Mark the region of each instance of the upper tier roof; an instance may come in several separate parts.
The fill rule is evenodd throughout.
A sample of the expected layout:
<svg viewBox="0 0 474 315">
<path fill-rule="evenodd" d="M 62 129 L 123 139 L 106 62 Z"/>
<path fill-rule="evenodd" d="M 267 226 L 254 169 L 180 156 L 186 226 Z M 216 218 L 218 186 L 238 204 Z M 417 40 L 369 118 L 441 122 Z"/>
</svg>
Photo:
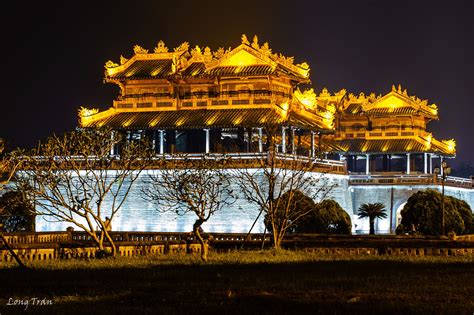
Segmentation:
<svg viewBox="0 0 474 315">
<path fill-rule="evenodd" d="M 383 96 L 381 95 L 377 96 L 373 93 L 367 96 L 362 93 L 357 96 L 350 94 L 345 99 L 339 106 L 339 111 L 342 113 L 351 115 L 364 113 L 368 115 L 377 116 L 387 116 L 414 115 L 419 114 L 424 116 L 428 119 L 438 119 L 438 110 L 436 104 L 428 104 L 428 100 L 421 100 L 415 96 L 409 96 L 406 89 L 402 91 L 400 84 L 397 90 L 394 85 L 390 92 Z"/>
<path fill-rule="evenodd" d="M 186 41 L 171 52 L 161 40 L 152 53 L 138 45 L 134 46 L 134 55 L 129 59 L 120 56 L 120 65 L 112 61 L 108 61 L 105 65 L 105 75 L 107 81 L 113 81 L 129 79 L 148 79 L 152 78 L 165 79 L 172 77 L 208 77 L 264 75 L 276 73 L 284 73 L 298 82 L 309 82 L 309 67 L 307 63 L 294 64 L 294 58 L 272 53 L 267 42 L 260 46 L 256 35 L 250 44 L 246 36 L 242 34 L 242 43 L 234 49 L 225 50 L 221 48 L 214 52 L 208 47 L 202 49 L 198 46 L 191 49 Z"/>
</svg>

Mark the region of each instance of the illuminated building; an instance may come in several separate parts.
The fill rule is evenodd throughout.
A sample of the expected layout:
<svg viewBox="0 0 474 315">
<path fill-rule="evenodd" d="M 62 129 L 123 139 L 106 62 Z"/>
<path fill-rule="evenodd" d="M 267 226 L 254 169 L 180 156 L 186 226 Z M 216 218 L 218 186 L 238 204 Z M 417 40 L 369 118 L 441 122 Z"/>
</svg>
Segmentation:
<svg viewBox="0 0 474 315">
<path fill-rule="evenodd" d="M 104 111 L 82 108 L 79 112 L 79 123 L 84 129 L 108 126 L 121 133 L 130 141 L 145 136 L 153 140 L 157 154 L 200 153 L 265 152 L 272 137 L 266 136 L 269 130 L 278 135 L 274 142 L 279 152 L 314 158 L 331 166 L 327 177 L 337 185 L 330 195 L 350 214 L 353 224 L 353 231 L 361 233 L 368 229 L 368 220 L 360 221 L 355 213 L 362 203 L 382 202 L 389 211 L 389 218 L 378 221 L 376 229 L 380 232 L 394 232 L 400 211 L 410 195 L 421 189 L 440 188 L 432 172 L 435 166 L 442 164 L 437 159 L 454 157 L 456 152 L 455 140 L 436 140 L 426 128 L 430 121 L 438 119 L 437 106 L 411 95 L 399 85 L 384 95 L 351 94 L 344 90 L 331 94 L 324 87 L 320 93 L 304 87 L 309 84 L 309 66 L 305 63 L 295 63 L 293 58 L 274 53 L 267 43 L 260 44 L 256 35 L 251 42 L 243 34 L 241 44 L 235 48 L 212 50 L 208 47 L 191 47 L 186 42 L 173 49 L 168 49 L 161 40 L 151 52 L 136 45 L 130 58 L 120 57 L 119 64 L 109 60 L 105 65 L 105 82 L 115 84 L 120 88 L 120 94 L 109 109 Z M 114 227 L 120 230 L 190 231 L 193 217 L 173 217 L 167 214 L 159 214 L 139 196 L 143 180 L 134 188 L 122 211 L 114 219 Z M 205 229 L 212 232 L 247 232 L 259 210 L 245 201 L 240 201 L 205 224 Z M 446 193 L 464 200 L 474 207 L 474 193 L 472 180 L 449 178 Z M 58 230 L 49 223 L 36 223 L 40 230 Z M 263 232 L 263 223 L 253 231 Z M 121 154 L 118 146 L 112 154 Z"/>
<path fill-rule="evenodd" d="M 197 46 L 191 49 L 186 42 L 170 51 L 161 40 L 152 53 L 136 45 L 131 59 L 121 57 L 120 65 L 111 61 L 105 64 L 105 81 L 119 85 L 121 93 L 110 109 L 102 112 L 82 108 L 79 114 L 81 127 L 93 127 L 108 126 L 127 135 L 127 139 L 132 140 L 145 135 L 154 140 L 157 153 L 238 152 L 264 152 L 269 144 L 268 129 L 278 133 L 277 148 L 281 152 L 316 156 L 316 140 L 321 134 L 333 132 L 333 106 L 314 106 L 314 100 L 308 101 L 306 97 L 310 91 L 300 92 L 299 85 L 309 83 L 309 66 L 305 63 L 295 64 L 293 58 L 274 53 L 267 43 L 259 44 L 256 35 L 251 44 L 243 34 L 241 44 L 234 49 L 211 51 L 209 47 L 201 48 Z"/>
<path fill-rule="evenodd" d="M 198 46 L 190 48 L 187 41 L 170 51 L 161 40 L 151 52 L 137 45 L 134 48 L 134 54 L 130 59 L 120 56 L 120 64 L 109 61 L 105 64 L 105 81 L 120 86 L 120 94 L 111 108 L 103 112 L 82 108 L 79 113 L 81 127 L 96 127 L 107 126 L 124 133 L 129 141 L 145 135 L 154 140 L 157 153 L 188 153 L 263 152 L 269 146 L 266 130 L 278 130 L 277 147 L 280 152 L 314 157 L 318 154 L 337 154 L 337 159 L 346 160 L 347 169 L 349 173 L 398 172 L 410 173 L 417 172 L 430 173 L 433 169 L 432 157 L 451 157 L 455 155 L 455 140 L 439 141 L 426 131 L 427 122 L 438 118 L 437 107 L 408 94 L 406 90 L 394 88 L 386 95 L 355 95 L 342 90 L 333 94 L 324 89 L 318 95 L 312 89 L 300 90 L 300 86 L 309 83 L 309 66 L 305 63 L 295 64 L 293 57 L 287 57 L 273 52 L 267 43 L 260 44 L 256 35 L 251 42 L 243 34 L 241 44 L 235 48 L 212 50 L 208 47 L 202 48 Z"/>
</svg>

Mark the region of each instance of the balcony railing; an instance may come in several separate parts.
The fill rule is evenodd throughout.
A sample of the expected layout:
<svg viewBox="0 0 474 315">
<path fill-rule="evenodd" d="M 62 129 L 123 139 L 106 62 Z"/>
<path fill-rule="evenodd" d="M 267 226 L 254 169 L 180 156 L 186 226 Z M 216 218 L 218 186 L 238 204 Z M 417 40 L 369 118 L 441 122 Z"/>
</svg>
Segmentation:
<svg viewBox="0 0 474 315">
<path fill-rule="evenodd" d="M 121 96 L 114 102 L 114 107 L 120 109 L 147 109 L 168 108 L 172 109 L 183 108 L 185 109 L 224 106 L 266 105 L 270 104 L 278 98 L 291 98 L 291 95 L 283 92 L 262 90 L 256 90 L 254 91 L 227 91 L 219 93 L 206 93 L 198 92 L 179 95 L 173 95 L 169 93 L 154 93 L 136 94 Z"/>
<path fill-rule="evenodd" d="M 440 176 L 437 177 L 433 174 L 424 174 L 408 175 L 404 174 L 380 175 L 371 174 L 373 175 L 350 175 L 349 180 L 349 185 L 441 185 L 442 180 Z M 448 176 L 445 183 L 446 186 L 461 187 L 470 189 L 474 188 L 474 179 L 455 177 Z"/>
</svg>

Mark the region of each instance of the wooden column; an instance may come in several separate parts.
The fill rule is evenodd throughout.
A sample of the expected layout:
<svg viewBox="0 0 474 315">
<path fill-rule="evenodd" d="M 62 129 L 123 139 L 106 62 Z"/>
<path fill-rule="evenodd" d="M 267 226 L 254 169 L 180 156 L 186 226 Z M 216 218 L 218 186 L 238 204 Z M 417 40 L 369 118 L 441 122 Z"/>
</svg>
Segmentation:
<svg viewBox="0 0 474 315">
<path fill-rule="evenodd" d="M 406 157 L 407 161 L 406 166 L 406 174 L 410 174 L 410 164 L 411 160 L 410 157 L 410 153 L 406 153 Z"/>
<path fill-rule="evenodd" d="M 366 154 L 366 175 L 369 175 L 370 173 L 370 154 Z"/>
<path fill-rule="evenodd" d="M 205 133 L 205 152 L 206 154 L 210 152 L 210 129 L 204 129 Z"/>
<path fill-rule="evenodd" d="M 286 127 L 282 126 L 282 144 L 281 142 L 282 148 L 281 147 L 282 153 L 286 153 Z"/>
</svg>

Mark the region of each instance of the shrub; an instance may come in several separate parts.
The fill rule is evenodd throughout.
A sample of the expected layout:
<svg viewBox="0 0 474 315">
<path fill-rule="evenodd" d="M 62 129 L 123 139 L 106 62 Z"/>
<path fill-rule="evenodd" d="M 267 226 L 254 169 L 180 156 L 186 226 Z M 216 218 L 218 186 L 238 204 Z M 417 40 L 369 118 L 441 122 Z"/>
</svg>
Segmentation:
<svg viewBox="0 0 474 315">
<path fill-rule="evenodd" d="M 420 233 L 424 235 L 441 235 L 441 203 L 442 195 L 437 191 L 429 189 L 425 191 L 419 191 L 410 197 L 401 212 L 402 219 L 401 224 L 405 228 L 405 232 L 411 231 Z M 445 232 L 454 232 L 458 235 L 472 233 L 474 230 L 474 216 L 470 207 L 466 202 L 450 196 L 445 196 L 444 201 L 444 210 Z"/>
<path fill-rule="evenodd" d="M 24 194 L 19 191 L 9 191 L 0 197 L 0 222 L 3 226 L 3 230 L 7 232 L 19 232 L 21 231 L 30 232 L 35 230 L 35 216 L 33 213 L 33 206 L 31 202 L 25 198 Z"/>
</svg>

